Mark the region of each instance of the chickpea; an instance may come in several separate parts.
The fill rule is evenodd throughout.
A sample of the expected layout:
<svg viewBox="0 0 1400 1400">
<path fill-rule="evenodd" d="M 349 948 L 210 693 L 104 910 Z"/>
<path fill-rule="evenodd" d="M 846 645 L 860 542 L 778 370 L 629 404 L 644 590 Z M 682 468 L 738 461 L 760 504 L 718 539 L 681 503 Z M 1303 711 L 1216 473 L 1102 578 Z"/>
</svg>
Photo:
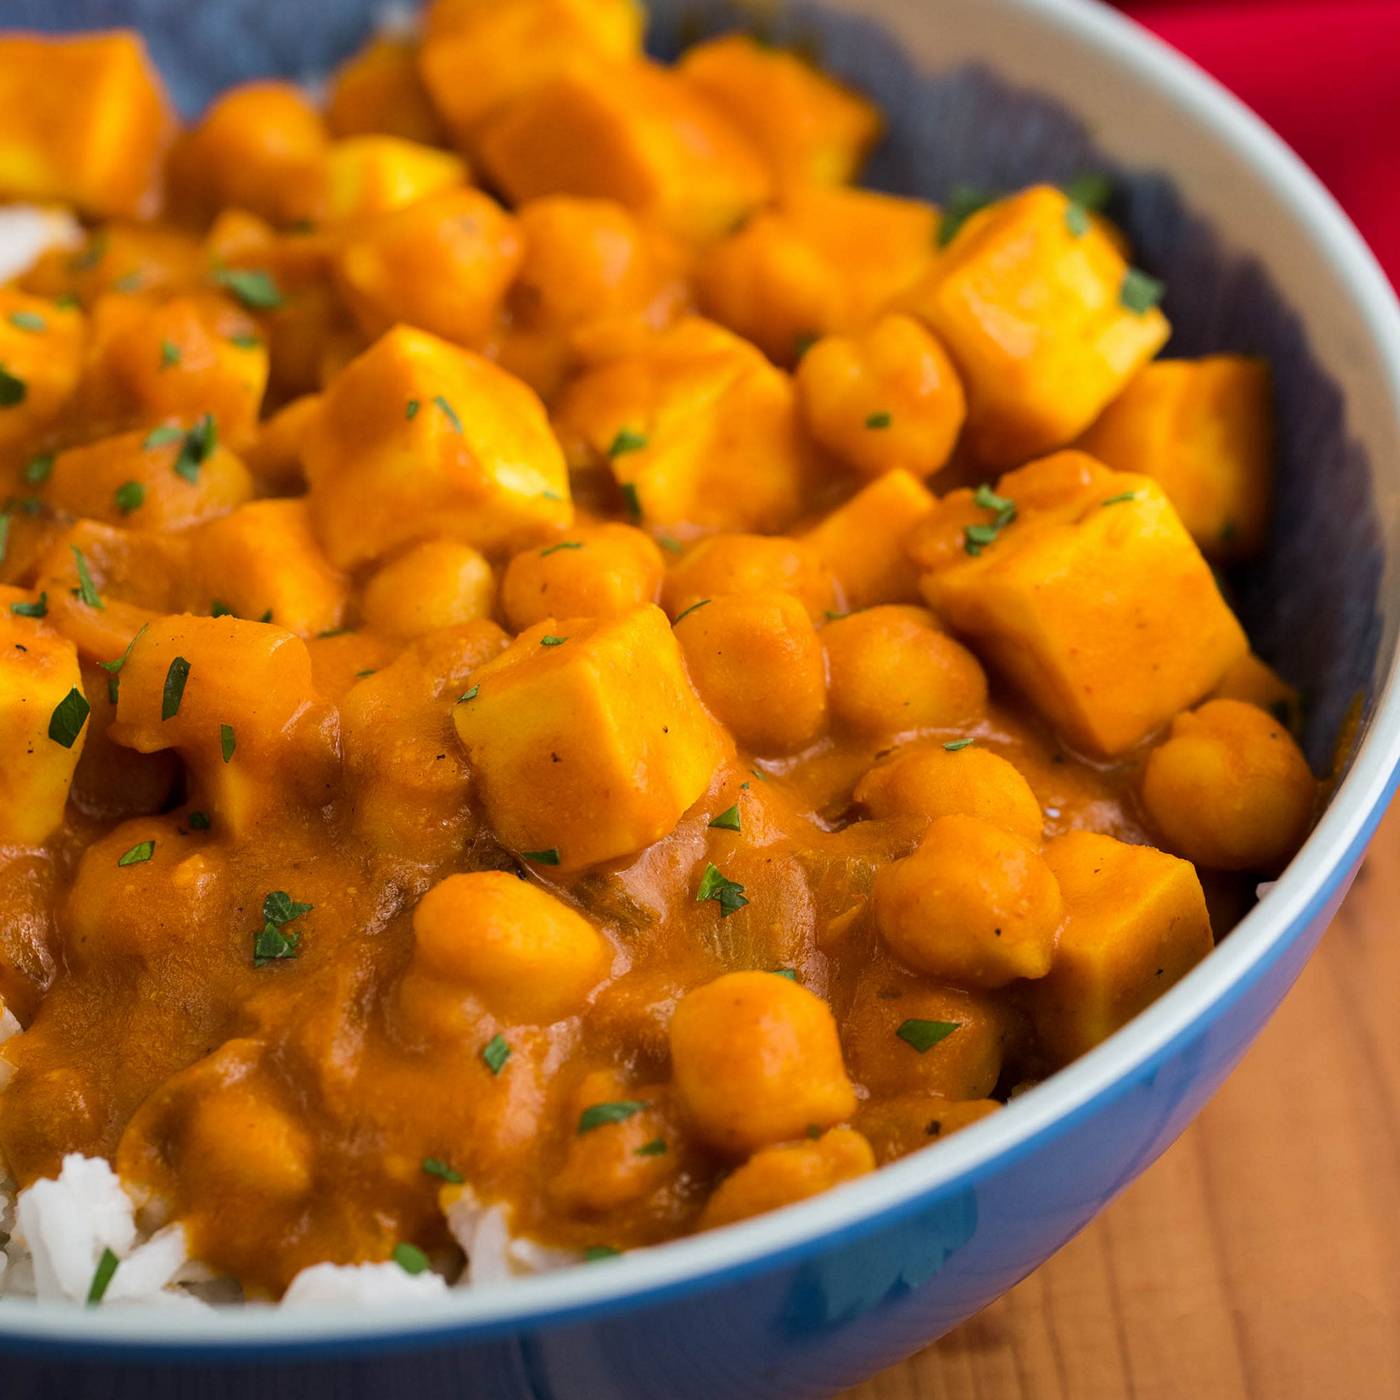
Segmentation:
<svg viewBox="0 0 1400 1400">
<path fill-rule="evenodd" d="M 415 962 L 426 973 L 474 991 L 495 1015 L 548 1023 L 579 1011 L 591 991 L 605 975 L 611 958 L 607 943 L 587 920 L 547 892 L 506 872 L 484 871 L 448 876 L 426 894 L 414 912 Z"/>
<path fill-rule="evenodd" d="M 490 564 L 478 550 L 456 541 L 441 539 L 417 544 L 378 570 L 366 586 L 363 603 L 364 621 L 372 631 L 393 637 L 410 638 L 489 617 L 496 589 Z"/>
<path fill-rule="evenodd" d="M 762 971 L 728 973 L 686 994 L 675 1011 L 670 1036 L 675 1084 L 681 1103 L 701 1139 L 716 1150 L 739 1157 L 770 1144 L 801 1137 L 811 1126 L 828 1127 L 849 1117 L 856 1105 L 855 1093 L 844 1068 L 835 1021 L 827 1003 L 786 977 Z"/>
<path fill-rule="evenodd" d="M 856 786 L 853 799 L 875 818 L 910 815 L 933 821 L 942 816 L 958 814 L 980 817 L 1031 842 L 1040 841 L 1044 817 L 1028 782 L 1010 762 L 989 750 L 971 745 L 951 752 L 940 745 L 911 747 L 869 770 Z"/>
<path fill-rule="evenodd" d="M 1061 894 L 1053 874 L 1033 844 L 977 816 L 950 815 L 933 822 L 920 846 L 911 855 L 879 871 L 874 882 L 874 907 L 877 924 L 889 949 L 915 970 L 975 988 L 998 988 L 1018 978 L 1039 978 L 1049 972 L 1062 911 Z"/>
<path fill-rule="evenodd" d="M 809 349 L 797 367 L 796 380 L 803 414 L 815 440 L 863 477 L 874 478 L 897 466 L 923 477 L 938 471 L 949 457 L 967 413 L 963 387 L 945 349 L 931 333 L 908 315 L 886 314 L 858 336 L 826 336 Z"/>
<path fill-rule="evenodd" d="M 307 1194 L 313 1185 L 314 1148 L 308 1132 L 256 1087 L 256 1081 L 243 1080 L 210 1087 L 190 1103 L 190 1117 L 181 1140 L 181 1162 L 199 1195 L 212 1194 L 226 1200 L 294 1200 Z"/>
<path fill-rule="evenodd" d="M 501 605 L 512 630 L 519 632 L 551 617 L 597 618 L 618 616 L 641 604 L 656 602 L 665 567 L 658 546 L 640 530 L 616 522 L 575 528 L 555 543 L 533 547 L 515 555 L 507 567 L 501 585 Z"/>
<path fill-rule="evenodd" d="M 662 604 L 673 619 L 701 600 L 736 594 L 775 590 L 797 596 L 815 622 L 843 604 L 832 574 L 808 543 L 796 539 L 739 534 L 715 535 L 696 546 L 670 569 L 663 588 Z"/>
<path fill-rule="evenodd" d="M 1169 849 L 1199 865 L 1213 869 L 1276 873 L 1294 855 L 1310 827 L 1318 786 L 1301 751 L 1284 726 L 1265 711 L 1243 701 L 1219 699 L 1175 717 L 1167 740 L 1151 752 L 1144 770 L 1141 792 L 1145 812 Z"/>
<path fill-rule="evenodd" d="M 705 703 L 742 746 L 761 754 L 785 754 L 799 751 L 816 739 L 825 726 L 827 705 L 825 660 L 820 640 L 801 603 L 794 596 L 773 591 L 716 598 L 679 620 L 675 628 L 693 683 Z"/>
<path fill-rule="evenodd" d="M 699 1228 L 708 1229 L 731 1224 L 813 1196 L 873 1171 L 876 1164 L 871 1146 L 861 1134 L 848 1128 L 835 1128 L 814 1141 L 770 1147 L 761 1150 L 720 1183 L 708 1201 L 699 1221 Z"/>
<path fill-rule="evenodd" d="M 832 623 L 821 631 L 829 665 L 829 702 L 833 723 L 867 739 L 883 740 L 918 729 L 959 727 L 979 721 L 986 709 L 987 680 L 975 656 L 939 628 L 932 614 L 919 607 L 888 605 L 868 609 Z"/>
</svg>

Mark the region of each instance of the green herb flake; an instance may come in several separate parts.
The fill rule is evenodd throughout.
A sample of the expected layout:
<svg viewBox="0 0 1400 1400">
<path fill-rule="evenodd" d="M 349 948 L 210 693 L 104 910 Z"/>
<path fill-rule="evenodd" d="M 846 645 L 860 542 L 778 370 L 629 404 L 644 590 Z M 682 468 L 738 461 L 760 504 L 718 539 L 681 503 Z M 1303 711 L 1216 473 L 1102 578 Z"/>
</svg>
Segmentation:
<svg viewBox="0 0 1400 1400">
<path fill-rule="evenodd" d="M 162 721 L 168 721 L 178 714 L 191 668 L 188 660 L 177 655 L 170 662 L 163 686 L 161 715 Z"/>
<path fill-rule="evenodd" d="M 946 248 L 958 234 L 967 220 L 994 201 L 995 195 L 971 186 L 961 184 L 954 187 L 942 212 L 936 241 L 939 248 Z"/>
<path fill-rule="evenodd" d="M 592 1245 L 585 1248 L 583 1257 L 585 1262 L 591 1263 L 613 1258 L 620 1257 L 622 1251 L 613 1246 L 605 1245 Z"/>
<path fill-rule="evenodd" d="M 479 692 L 479 685 L 474 685 L 460 695 L 458 699 L 457 703 L 465 703 L 475 698 Z"/>
<path fill-rule="evenodd" d="M 184 438 L 185 434 L 183 429 L 173 424 L 166 424 L 154 428 L 143 441 L 142 446 L 144 450 L 153 450 L 159 447 L 180 441 Z"/>
<path fill-rule="evenodd" d="M 697 601 L 684 609 L 681 613 L 677 615 L 673 622 L 673 627 L 690 615 L 694 613 L 705 606 L 709 605 L 712 600 L 706 598 Z"/>
<path fill-rule="evenodd" d="M 139 290 L 143 284 L 143 279 L 139 270 L 133 270 L 118 277 L 112 284 L 112 290 L 119 293 L 128 294 Z"/>
<path fill-rule="evenodd" d="M 636 1149 L 634 1155 L 641 1157 L 651 1157 L 665 1155 L 668 1150 L 668 1146 L 664 1139 L 659 1138 L 648 1142 Z"/>
<path fill-rule="evenodd" d="M 640 498 L 636 484 L 632 482 L 621 483 L 619 490 L 623 497 L 627 515 L 634 524 L 642 520 L 642 510 Z"/>
<path fill-rule="evenodd" d="M 609 448 L 607 455 L 611 458 L 643 450 L 648 446 L 648 437 L 643 433 L 624 427 L 618 431 Z"/>
<path fill-rule="evenodd" d="M 300 918 L 314 909 L 314 905 L 294 900 L 286 891 L 277 890 L 267 894 L 263 902 L 262 913 L 265 922 L 281 927 Z"/>
<path fill-rule="evenodd" d="M 27 395 L 27 386 L 24 380 L 17 377 L 0 365 L 0 407 L 12 407 L 23 403 Z"/>
<path fill-rule="evenodd" d="M 1014 501 L 999 495 L 988 485 L 984 483 L 977 488 L 973 497 L 974 503 L 978 508 L 993 512 L 995 517 L 992 522 L 971 524 L 964 528 L 964 546 L 967 553 L 974 556 L 979 555 L 985 547 L 995 542 L 1003 530 L 1015 520 L 1017 511 Z"/>
<path fill-rule="evenodd" d="M 1082 238 L 1089 228 L 1090 222 L 1088 213 L 1083 205 L 1072 200 L 1066 207 L 1065 214 L 1065 221 L 1069 232 L 1075 238 Z"/>
<path fill-rule="evenodd" d="M 83 552 L 76 546 L 70 546 L 75 559 L 77 575 L 79 582 L 77 587 L 69 591 L 80 599 L 84 604 L 97 610 L 105 610 L 105 604 L 101 598 L 93 582 Z"/>
<path fill-rule="evenodd" d="M 794 341 L 794 357 L 799 363 L 806 354 L 819 340 L 820 336 L 810 332 L 797 334 Z"/>
<path fill-rule="evenodd" d="M 217 447 L 218 433 L 217 424 L 212 414 L 204 413 L 184 436 L 181 448 L 173 465 L 174 472 L 189 483 L 198 482 L 200 468 Z"/>
<path fill-rule="evenodd" d="M 87 1306 L 95 1306 L 101 1303 L 120 1264 L 117 1255 L 108 1247 L 104 1247 L 95 1270 L 86 1299 Z"/>
<path fill-rule="evenodd" d="M 544 647 L 556 647 L 565 643 L 569 638 L 566 636 L 562 636 L 551 634 L 545 634 L 540 639 L 540 645 Z"/>
<path fill-rule="evenodd" d="M 463 431 L 462 424 L 456 412 L 448 400 L 442 395 L 436 395 L 433 400 L 434 405 L 439 409 L 446 418 L 454 431 L 460 435 Z"/>
<path fill-rule="evenodd" d="M 152 838 L 141 842 L 133 846 L 117 859 L 117 867 L 125 867 L 148 862 L 152 859 L 156 843 Z"/>
<path fill-rule="evenodd" d="M 450 1184 L 464 1184 L 465 1178 L 441 1159 L 433 1157 L 425 1157 L 421 1163 L 422 1171 L 426 1174 L 436 1177 Z"/>
<path fill-rule="evenodd" d="M 797 974 L 795 969 L 787 967 L 769 969 L 772 974 L 786 979 L 793 982 L 797 982 Z"/>
<path fill-rule="evenodd" d="M 104 258 L 108 248 L 109 236 L 105 229 L 99 229 L 92 236 L 85 247 L 75 254 L 68 263 L 72 271 L 83 271 L 93 268 Z"/>
<path fill-rule="evenodd" d="M 123 516 L 131 514 L 143 505 L 146 492 L 145 484 L 137 481 L 127 481 L 118 487 L 114 494 L 115 504 Z"/>
<path fill-rule="evenodd" d="M 416 417 L 420 410 L 421 405 L 419 400 L 415 398 L 407 401 L 405 415 L 406 419 L 411 421 Z"/>
<path fill-rule="evenodd" d="M 262 347 L 262 340 L 256 335 L 249 332 L 240 332 L 229 337 L 229 343 L 235 347 L 244 350 L 255 350 Z"/>
<path fill-rule="evenodd" d="M 41 485 L 50 477 L 54 465 L 55 457 L 52 452 L 35 456 L 25 466 L 23 470 L 23 479 L 27 484 L 35 486 Z"/>
<path fill-rule="evenodd" d="M 604 1126 L 624 1122 L 649 1106 L 645 1101 L 629 1100 L 623 1100 L 594 1104 L 583 1110 L 578 1122 L 577 1133 L 583 1135 Z"/>
<path fill-rule="evenodd" d="M 355 678 L 358 679 L 366 678 L 377 674 L 377 668 L 366 668 L 360 670 L 355 673 Z"/>
<path fill-rule="evenodd" d="M 55 307 L 61 309 L 72 309 L 77 308 L 80 304 L 78 297 L 69 291 L 58 295 L 54 300 Z"/>
<path fill-rule="evenodd" d="M 708 824 L 709 828 L 726 830 L 737 832 L 741 831 L 741 822 L 739 808 L 737 804 L 727 809 L 711 820 Z"/>
<path fill-rule="evenodd" d="M 714 899 L 720 906 L 720 919 L 725 918 L 735 913 L 749 902 L 743 891 L 745 886 L 725 878 L 713 863 L 708 863 L 700 881 L 696 896 L 696 903 Z"/>
<path fill-rule="evenodd" d="M 583 546 L 583 541 L 562 541 L 540 550 L 539 557 L 546 558 L 558 552 L 568 550 L 580 550 Z"/>
<path fill-rule="evenodd" d="M 1136 314 L 1143 315 L 1159 303 L 1165 291 L 1164 283 L 1137 269 L 1131 267 L 1126 273 L 1120 288 L 1120 301 L 1123 306 Z"/>
<path fill-rule="evenodd" d="M 952 752 L 958 752 L 974 744 L 976 739 L 973 737 L 966 737 L 944 743 L 942 746 L 945 751 Z"/>
<path fill-rule="evenodd" d="M 215 271 L 214 278 L 219 285 L 232 293 L 246 308 L 254 310 L 271 310 L 279 308 L 283 303 L 283 298 L 275 278 L 266 270 L 234 268 L 222 268 Z"/>
<path fill-rule="evenodd" d="M 402 1242 L 394 1246 L 391 1259 L 408 1275 L 420 1275 L 429 1269 L 429 1261 L 427 1255 L 419 1248 L 411 1243 Z"/>
<path fill-rule="evenodd" d="M 70 750 L 79 735 L 90 713 L 90 705 L 81 691 L 75 687 L 61 700 L 52 713 L 48 728 L 48 738 Z"/>
<path fill-rule="evenodd" d="M 560 865 L 560 853 L 558 848 L 550 848 L 545 850 L 522 852 L 522 858 L 537 864 L 556 866 Z"/>
<path fill-rule="evenodd" d="M 1081 172 L 1062 187 L 1063 193 L 1072 201 L 1088 211 L 1101 212 L 1109 203 L 1113 193 L 1113 185 L 1109 176 L 1101 172 Z"/>
<path fill-rule="evenodd" d="M 683 554 L 685 547 L 681 542 L 672 537 L 663 535 L 658 537 L 658 542 L 661 547 L 669 553 L 679 556 Z"/>
<path fill-rule="evenodd" d="M 210 814 L 201 810 L 194 810 L 188 814 L 187 819 L 189 826 L 192 830 L 206 831 L 210 829 L 212 824 Z"/>
<path fill-rule="evenodd" d="M 236 737 L 234 727 L 225 723 L 220 725 L 220 745 L 223 764 L 229 764 L 236 750 Z"/>
<path fill-rule="evenodd" d="M 511 1049 L 503 1034 L 496 1033 L 480 1052 L 481 1058 L 493 1076 L 499 1075 L 502 1069 L 511 1055 Z"/>
<path fill-rule="evenodd" d="M 869 414 L 865 420 L 865 428 L 875 430 L 881 430 L 890 428 L 892 421 L 892 414 L 888 411 L 879 411 Z"/>
<path fill-rule="evenodd" d="M 1103 500 L 1100 505 L 1104 507 L 1134 501 L 1139 497 L 1137 491 L 1127 491 Z"/>
<path fill-rule="evenodd" d="M 42 316 L 31 311 L 23 310 L 17 310 L 10 313 L 8 317 L 9 323 L 18 329 L 36 333 L 44 333 L 47 324 Z"/>
<path fill-rule="evenodd" d="M 170 368 L 180 365 L 182 358 L 182 352 L 180 346 L 165 338 L 161 343 L 161 368 Z"/>
<path fill-rule="evenodd" d="M 40 619 L 46 616 L 48 611 L 47 598 L 47 591 L 40 593 L 39 598 L 33 602 L 18 602 L 10 604 L 10 611 L 17 616 Z"/>
<path fill-rule="evenodd" d="M 301 934 L 282 929 L 271 923 L 267 923 L 253 937 L 253 966 L 260 969 L 272 962 L 297 958 Z"/>
<path fill-rule="evenodd" d="M 907 1019 L 897 1029 L 895 1034 L 909 1045 L 919 1054 L 923 1054 L 961 1027 L 961 1023 L 957 1023 L 935 1020 Z"/>
<path fill-rule="evenodd" d="M 119 688 L 119 675 L 130 657 L 135 646 L 147 629 L 148 624 L 143 624 L 133 636 L 121 656 L 111 661 L 99 661 L 97 664 L 109 673 L 108 684 L 109 701 L 113 706 L 117 703 Z"/>
</svg>

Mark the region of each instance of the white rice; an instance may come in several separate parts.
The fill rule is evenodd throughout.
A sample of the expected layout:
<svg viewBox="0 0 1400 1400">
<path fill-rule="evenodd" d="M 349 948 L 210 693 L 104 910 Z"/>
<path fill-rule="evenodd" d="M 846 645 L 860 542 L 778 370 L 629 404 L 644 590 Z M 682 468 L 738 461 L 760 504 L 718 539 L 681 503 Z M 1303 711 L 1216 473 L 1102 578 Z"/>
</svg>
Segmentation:
<svg viewBox="0 0 1400 1400">
<path fill-rule="evenodd" d="M 75 218 L 67 211 L 55 208 L 18 204 L 0 207 L 0 282 L 8 281 L 28 270 L 45 250 L 51 247 L 77 247 L 82 241 L 82 230 Z"/>
</svg>

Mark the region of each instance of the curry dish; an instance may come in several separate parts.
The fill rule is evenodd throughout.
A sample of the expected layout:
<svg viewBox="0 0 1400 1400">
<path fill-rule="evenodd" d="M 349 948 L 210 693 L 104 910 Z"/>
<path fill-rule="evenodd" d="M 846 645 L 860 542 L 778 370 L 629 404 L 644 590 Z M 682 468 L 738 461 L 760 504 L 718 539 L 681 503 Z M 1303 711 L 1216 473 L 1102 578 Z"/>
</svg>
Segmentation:
<svg viewBox="0 0 1400 1400">
<path fill-rule="evenodd" d="M 0 198 L 44 208 L 72 231 L 0 290 L 0 1026 L 0 1171 L 21 1192 L 77 1154 L 111 1161 L 146 1230 L 178 1222 L 191 1256 L 255 1297 L 278 1297 L 308 1265 L 389 1262 L 455 1279 L 464 1264 L 454 1205 L 499 1205 L 513 1236 L 582 1260 L 656 1244 L 806 1198 L 950 1135 L 1103 1040 L 1202 960 L 1309 831 L 1319 790 L 1295 739 L 1295 693 L 1252 652 L 1216 572 L 1266 548 L 1272 484 L 1269 369 L 1236 353 L 1170 360 L 1162 284 L 1135 265 L 1102 176 L 930 203 L 852 185 L 882 126 L 875 106 L 793 53 L 732 34 L 698 43 L 673 67 L 646 60 L 632 0 L 436 0 L 416 36 L 379 35 L 335 74 L 324 104 L 285 81 L 248 83 L 180 126 L 136 35 L 0 36 Z"/>
</svg>

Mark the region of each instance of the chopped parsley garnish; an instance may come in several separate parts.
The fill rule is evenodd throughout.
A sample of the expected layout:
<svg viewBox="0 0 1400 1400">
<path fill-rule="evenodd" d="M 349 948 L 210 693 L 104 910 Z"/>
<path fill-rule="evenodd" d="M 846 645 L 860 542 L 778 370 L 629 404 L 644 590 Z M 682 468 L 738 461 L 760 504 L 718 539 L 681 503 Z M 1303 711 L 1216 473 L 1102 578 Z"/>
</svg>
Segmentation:
<svg viewBox="0 0 1400 1400">
<path fill-rule="evenodd" d="M 78 297 L 74 294 L 70 292 L 65 292 L 58 295 L 54 300 L 54 305 L 61 309 L 73 309 L 80 305 Z"/>
<path fill-rule="evenodd" d="M 713 600 L 706 598 L 697 601 L 686 608 L 674 619 L 673 626 L 678 625 L 680 621 L 707 605 Z"/>
<path fill-rule="evenodd" d="M 623 1122 L 649 1106 L 645 1101 L 629 1100 L 620 1100 L 591 1105 L 583 1111 L 578 1122 L 577 1133 L 582 1135 L 602 1127 Z"/>
<path fill-rule="evenodd" d="M 119 1262 L 117 1255 L 108 1247 L 104 1247 L 93 1276 L 86 1300 L 87 1306 L 95 1306 L 101 1303 L 117 1270 Z"/>
<path fill-rule="evenodd" d="M 260 348 L 262 343 L 258 336 L 249 332 L 240 332 L 229 337 L 229 343 L 239 349 L 252 350 Z"/>
<path fill-rule="evenodd" d="M 663 535 L 658 537 L 658 542 L 660 546 L 668 552 L 676 555 L 680 555 L 684 553 L 684 545 L 679 541 L 672 537 Z"/>
<path fill-rule="evenodd" d="M 314 905 L 296 901 L 285 891 L 272 891 L 265 896 L 262 911 L 265 921 L 280 926 L 294 921 L 313 910 Z"/>
<path fill-rule="evenodd" d="M 226 616 L 237 616 L 233 608 L 225 602 L 220 599 L 214 598 L 211 603 L 210 613 L 211 617 L 216 618 Z"/>
<path fill-rule="evenodd" d="M 713 899 L 720 904 L 720 919 L 735 913 L 749 902 L 743 891 L 745 886 L 725 878 L 713 863 L 708 863 L 700 881 L 696 896 L 697 903 Z"/>
<path fill-rule="evenodd" d="M 773 975 L 779 976 L 791 981 L 796 982 L 797 978 L 796 970 L 789 967 L 783 967 L 770 969 Z"/>
<path fill-rule="evenodd" d="M 888 411 L 880 411 L 869 414 L 865 420 L 865 428 L 874 430 L 887 429 L 892 425 L 892 414 Z"/>
<path fill-rule="evenodd" d="M 73 256 L 69 264 L 71 270 L 82 271 L 95 267 L 104 257 L 108 249 L 109 235 L 105 229 L 99 229 L 92 236 L 85 247 Z"/>
<path fill-rule="evenodd" d="M 46 328 L 46 323 L 41 315 L 27 310 L 17 310 L 9 314 L 8 319 L 11 325 L 19 329 L 41 334 Z"/>
<path fill-rule="evenodd" d="M 740 810 L 737 804 L 727 809 L 711 820 L 707 825 L 711 828 L 727 830 L 737 832 L 741 830 Z"/>
<path fill-rule="evenodd" d="M 187 819 L 189 826 L 192 830 L 208 831 L 211 827 L 211 819 L 209 814 L 201 810 L 194 810 L 188 814 Z"/>
<path fill-rule="evenodd" d="M 52 713 L 48 729 L 48 738 L 70 750 L 82 730 L 90 712 L 90 706 L 82 692 L 75 687 L 61 700 Z"/>
<path fill-rule="evenodd" d="M 144 450 L 150 450 L 179 441 L 185 436 L 184 430 L 175 424 L 167 424 L 156 427 L 147 435 L 142 444 Z"/>
<path fill-rule="evenodd" d="M 265 922 L 263 928 L 254 935 L 253 962 L 255 968 L 260 968 L 272 961 L 297 958 L 301 937 L 300 933 L 287 930 L 286 925 L 309 913 L 314 906 L 296 901 L 285 891 L 274 891 L 265 896 L 262 911 Z"/>
<path fill-rule="evenodd" d="M 961 1023 L 957 1023 L 935 1020 L 907 1019 L 897 1029 L 895 1034 L 909 1045 L 919 1054 L 923 1054 L 960 1028 Z"/>
<path fill-rule="evenodd" d="M 960 184 L 954 187 L 943 210 L 937 236 L 937 247 L 944 248 L 951 243 L 968 219 L 994 201 L 996 196 L 974 187 Z"/>
<path fill-rule="evenodd" d="M 163 686 L 161 715 L 162 721 L 168 721 L 178 714 L 191 667 L 188 660 L 177 655 L 170 662 Z"/>
<path fill-rule="evenodd" d="M 560 865 L 560 851 L 556 848 L 550 848 L 545 850 L 522 852 L 522 858 L 538 864 L 556 866 Z"/>
<path fill-rule="evenodd" d="M 645 449 L 648 443 L 647 435 L 625 427 L 618 431 L 609 448 L 607 455 L 611 458 Z"/>
<path fill-rule="evenodd" d="M 965 737 L 953 741 L 945 742 L 942 746 L 946 752 L 958 752 L 974 744 L 976 739 L 973 737 Z"/>
<path fill-rule="evenodd" d="M 177 366 L 182 362 L 182 352 L 180 346 L 165 338 L 161 343 L 161 368 L 167 368 Z"/>
<path fill-rule="evenodd" d="M 497 1033 L 483 1048 L 479 1054 L 493 1076 L 498 1075 L 511 1055 L 511 1049 L 503 1034 Z"/>
<path fill-rule="evenodd" d="M 366 668 L 358 671 L 354 674 L 356 679 L 366 678 L 373 675 L 377 674 L 377 668 Z"/>
<path fill-rule="evenodd" d="M 37 619 L 45 617 L 48 611 L 47 600 L 47 592 L 43 591 L 35 602 L 18 602 L 10 604 L 10 610 L 14 615 Z"/>
<path fill-rule="evenodd" d="M 540 639 L 540 645 L 546 647 L 556 647 L 565 643 L 569 637 L 550 634 L 545 634 Z"/>
<path fill-rule="evenodd" d="M 1120 301 L 1125 308 L 1139 315 L 1144 314 L 1159 303 L 1165 291 L 1164 283 L 1137 269 L 1131 267 L 1126 273 L 1120 288 Z"/>
<path fill-rule="evenodd" d="M 139 270 L 133 270 L 118 277 L 112 284 L 112 289 L 119 293 L 128 294 L 136 291 L 143 285 L 143 279 Z"/>
<path fill-rule="evenodd" d="M 797 334 L 794 341 L 794 354 L 795 360 L 800 361 L 805 355 L 820 338 L 817 334 L 809 332 Z"/>
<path fill-rule="evenodd" d="M 226 765 L 231 761 L 236 749 L 236 736 L 233 726 L 226 723 L 220 725 L 220 744 L 222 760 Z"/>
<path fill-rule="evenodd" d="M 562 541 L 545 548 L 540 551 L 539 557 L 544 558 L 561 551 L 568 550 L 580 550 L 583 546 L 583 541 Z"/>
<path fill-rule="evenodd" d="M 418 1247 L 409 1243 L 403 1242 L 395 1245 L 391 1258 L 408 1275 L 418 1275 L 429 1269 L 429 1261 L 427 1255 Z"/>
<path fill-rule="evenodd" d="M 465 1179 L 462 1175 L 440 1159 L 433 1157 L 426 1157 L 422 1160 L 421 1167 L 424 1173 L 438 1178 L 451 1184 L 462 1184 Z"/>
<path fill-rule="evenodd" d="M 0 562 L 4 562 L 7 552 L 8 540 L 12 517 L 8 509 L 0 513 Z"/>
<path fill-rule="evenodd" d="M 23 477 L 26 483 L 32 485 L 41 485 L 50 477 L 54 465 L 55 457 L 53 453 L 38 454 L 26 464 L 23 470 Z"/>
<path fill-rule="evenodd" d="M 27 386 L 25 381 L 17 377 L 0 365 L 0 407 L 11 407 L 23 403 L 27 395 Z"/>
<path fill-rule="evenodd" d="M 461 434 L 463 430 L 461 421 L 449 401 L 442 394 L 434 397 L 433 402 L 444 415 L 455 432 Z"/>
<path fill-rule="evenodd" d="M 118 487 L 114 494 L 115 503 L 123 515 L 128 515 L 143 506 L 146 490 L 145 485 L 137 481 L 127 481 Z"/>
<path fill-rule="evenodd" d="M 459 697 L 457 703 L 465 703 L 475 698 L 479 692 L 479 685 L 474 685 L 464 692 Z"/>
<path fill-rule="evenodd" d="M 116 705 L 119 691 L 119 675 L 129 658 L 134 647 L 146 630 L 149 624 L 144 623 L 133 636 L 121 656 L 111 661 L 99 661 L 97 664 L 109 673 L 108 686 L 108 696 L 111 704 Z"/>
<path fill-rule="evenodd" d="M 218 436 L 217 424 L 212 414 L 204 413 L 184 436 L 181 448 L 173 465 L 175 473 L 191 483 L 197 482 L 200 468 L 216 448 Z"/>
<path fill-rule="evenodd" d="M 1137 499 L 1139 494 L 1135 491 L 1127 491 L 1103 500 L 1100 504 L 1105 507 L 1117 504 L 1129 502 Z"/>
<path fill-rule="evenodd" d="M 1088 213 L 1083 205 L 1072 200 L 1066 207 L 1065 218 L 1066 225 L 1071 235 L 1076 238 L 1082 237 L 1088 230 L 1090 222 Z"/>
<path fill-rule="evenodd" d="M 1015 503 L 1010 499 L 999 495 L 984 483 L 976 489 L 973 499 L 977 507 L 994 513 L 994 520 L 988 523 L 976 523 L 964 527 L 964 547 L 967 553 L 974 556 L 979 555 L 985 547 L 995 542 L 1002 531 L 1015 520 L 1017 511 Z"/>
<path fill-rule="evenodd" d="M 283 299 L 276 280 L 268 271 L 256 269 L 222 268 L 215 271 L 215 281 L 234 295 L 245 307 L 255 310 L 273 310 L 283 305 Z"/>
<path fill-rule="evenodd" d="M 405 415 L 406 419 L 410 421 L 414 419 L 420 410 L 421 405 L 419 399 L 411 399 L 407 401 Z"/>
<path fill-rule="evenodd" d="M 596 1262 L 621 1256 L 622 1251 L 613 1246 L 605 1245 L 591 1245 L 586 1248 L 583 1256 L 585 1262 Z"/>
<path fill-rule="evenodd" d="M 1104 209 L 1112 198 L 1113 186 L 1110 177 L 1102 172 L 1081 172 L 1062 187 L 1063 193 L 1071 200 L 1087 210 L 1098 212 Z"/>
<path fill-rule="evenodd" d="M 635 483 L 631 482 L 621 483 L 619 488 L 623 497 L 629 519 L 635 523 L 642 519 L 642 508 L 639 494 Z"/>
<path fill-rule="evenodd" d="M 634 1155 L 642 1157 L 650 1157 L 664 1155 L 668 1152 L 667 1144 L 664 1139 L 657 1138 L 637 1148 Z"/>
<path fill-rule="evenodd" d="M 120 868 L 147 862 L 152 859 L 156 843 L 153 838 L 139 843 L 128 850 L 118 859 L 117 864 Z"/>
<path fill-rule="evenodd" d="M 77 576 L 79 581 L 78 586 L 69 591 L 86 605 L 98 610 L 105 610 L 105 605 L 98 592 L 90 575 L 84 555 L 77 546 L 70 546 L 75 559 Z"/>
</svg>

